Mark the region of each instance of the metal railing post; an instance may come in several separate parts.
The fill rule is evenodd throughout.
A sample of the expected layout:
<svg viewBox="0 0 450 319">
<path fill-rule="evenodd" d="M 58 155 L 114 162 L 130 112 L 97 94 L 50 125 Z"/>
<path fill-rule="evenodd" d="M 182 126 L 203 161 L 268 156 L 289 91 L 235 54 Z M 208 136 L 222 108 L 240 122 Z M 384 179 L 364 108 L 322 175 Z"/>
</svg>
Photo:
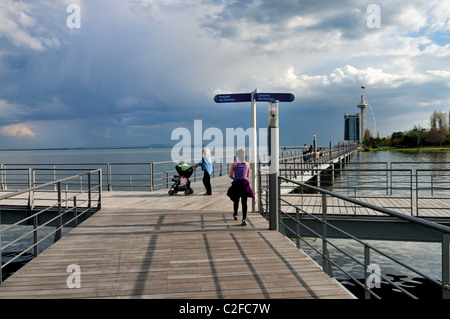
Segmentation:
<svg viewBox="0 0 450 319">
<path fill-rule="evenodd" d="M 77 196 L 74 196 L 73 201 L 74 211 L 73 211 L 74 213 L 75 227 L 78 226 L 78 218 L 77 201 Z"/>
<path fill-rule="evenodd" d="M 419 214 L 419 201 L 418 192 L 419 194 L 418 185 L 418 172 L 416 169 L 416 215 L 418 218 Z"/>
<path fill-rule="evenodd" d="M 281 213 L 281 178 L 280 180 L 277 176 L 277 188 L 276 192 L 277 200 L 277 206 L 276 210 L 277 218 L 278 223 L 281 223 L 281 217 L 280 219 Z"/>
<path fill-rule="evenodd" d="M 56 165 L 53 165 L 53 182 L 57 181 L 56 180 Z M 54 185 L 54 190 L 56 190 L 56 185 Z"/>
<path fill-rule="evenodd" d="M 0 164 L 0 189 L 3 190 L 4 188 L 4 176 L 3 178 L 4 172 L 4 164 Z M 1 277 L 0 279 L 1 281 Z"/>
<path fill-rule="evenodd" d="M 165 173 L 166 180 L 166 184 L 165 188 L 168 188 L 169 186 L 169 173 L 167 170 Z"/>
<path fill-rule="evenodd" d="M 34 207 L 34 191 L 30 191 L 28 194 L 28 210 L 29 214 L 31 214 Z M 32 168 L 29 168 L 28 171 L 28 188 L 32 188 Z"/>
<path fill-rule="evenodd" d="M 39 253 L 38 248 L 38 217 L 36 214 L 33 218 L 33 240 L 34 244 L 33 253 L 34 257 L 37 257 L 38 253 Z"/>
<path fill-rule="evenodd" d="M 3 185 L 3 189 L 6 190 L 8 189 L 7 184 L 7 177 L 6 173 L 7 173 L 6 167 L 7 169 L 7 164 L 4 164 L 3 169 L 3 182 L 2 180 Z"/>
<path fill-rule="evenodd" d="M 98 178 L 99 178 L 98 183 L 99 183 L 98 185 L 99 189 L 98 194 L 98 200 L 97 207 L 99 211 L 101 209 L 102 197 L 102 170 L 100 169 L 99 168 L 98 175 L 99 173 Z"/>
<path fill-rule="evenodd" d="M 150 163 L 150 172 L 151 176 L 150 185 L 150 190 L 153 191 L 154 191 L 154 163 L 152 163 L 154 162 Z"/>
<path fill-rule="evenodd" d="M 262 207 L 262 190 L 261 173 L 261 164 L 262 163 L 258 162 L 257 167 L 257 172 L 258 176 L 257 180 L 258 184 L 258 193 L 259 195 L 257 199 L 258 201 L 258 210 L 261 215 L 262 215 L 263 211 Z"/>
<path fill-rule="evenodd" d="M 91 215 L 92 201 L 92 197 L 91 180 L 91 172 L 89 172 L 88 175 L 88 206 L 87 217 L 90 217 Z"/>
<path fill-rule="evenodd" d="M 430 186 L 431 196 L 434 196 L 434 190 L 433 179 L 433 175 L 430 175 Z"/>
<path fill-rule="evenodd" d="M 387 166 L 387 162 L 386 164 L 386 195 L 389 195 L 389 172 Z"/>
<path fill-rule="evenodd" d="M 442 243 L 442 298 L 445 299 L 450 299 L 450 234 L 448 233 L 443 232 Z"/>
<path fill-rule="evenodd" d="M 54 241 L 56 242 L 57 241 L 61 238 L 62 230 L 62 214 L 61 195 L 61 182 L 58 182 L 57 185 L 57 191 L 58 209 L 57 228 L 56 232 L 55 233 L 55 237 Z"/>
<path fill-rule="evenodd" d="M 300 241 L 301 243 L 300 238 L 301 234 L 300 233 L 301 229 L 300 228 L 300 216 L 299 209 L 300 208 L 296 207 L 296 245 L 299 250 L 301 248 Z"/>
<path fill-rule="evenodd" d="M 391 173 L 389 174 L 391 185 L 390 194 L 388 195 L 392 195 L 392 163 L 390 164 L 391 166 L 391 170 L 389 172 Z"/>
<path fill-rule="evenodd" d="M 111 173 L 111 167 L 110 163 L 107 163 L 107 190 L 110 191 L 112 190 Z"/>
<path fill-rule="evenodd" d="M 328 259 L 329 257 L 328 251 L 327 248 L 327 237 L 328 239 L 327 230 L 327 206 L 326 195 L 324 192 L 322 195 L 322 253 L 323 271 L 328 275 L 333 278 L 332 272 L 331 265 Z"/>
<path fill-rule="evenodd" d="M 364 245 L 364 285 L 365 299 L 370 299 L 370 294 L 368 284 L 367 284 L 369 276 L 368 269 L 368 268 L 370 264 L 370 247 L 369 247 L 366 245 Z"/>
<path fill-rule="evenodd" d="M 412 170 L 410 170 L 410 200 L 411 212 L 411 216 L 414 216 L 413 199 L 413 183 Z"/>
</svg>

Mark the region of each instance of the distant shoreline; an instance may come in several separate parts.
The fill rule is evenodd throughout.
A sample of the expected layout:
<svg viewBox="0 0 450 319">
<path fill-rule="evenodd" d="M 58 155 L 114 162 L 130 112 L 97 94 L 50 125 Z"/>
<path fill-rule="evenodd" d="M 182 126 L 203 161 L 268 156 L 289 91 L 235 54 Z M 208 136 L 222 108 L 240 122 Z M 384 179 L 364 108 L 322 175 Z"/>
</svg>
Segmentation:
<svg viewBox="0 0 450 319">
<path fill-rule="evenodd" d="M 166 145 L 162 145 L 157 144 L 159 145 L 140 146 L 132 147 L 85 147 L 53 148 L 44 148 L 22 149 L 0 149 L 0 151 L 53 151 L 53 150 L 57 151 L 70 150 L 109 150 L 130 149 L 142 149 L 163 148 L 171 148 L 174 146 Z"/>
</svg>

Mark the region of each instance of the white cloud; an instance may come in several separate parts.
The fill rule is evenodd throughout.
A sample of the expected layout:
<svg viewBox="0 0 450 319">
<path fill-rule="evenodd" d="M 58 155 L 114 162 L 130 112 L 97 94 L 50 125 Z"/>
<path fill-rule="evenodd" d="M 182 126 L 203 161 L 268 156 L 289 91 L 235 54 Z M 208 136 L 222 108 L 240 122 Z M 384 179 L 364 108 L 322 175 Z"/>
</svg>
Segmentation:
<svg viewBox="0 0 450 319">
<path fill-rule="evenodd" d="M 36 23 L 36 19 L 28 15 L 22 11 L 19 14 L 19 21 L 22 26 L 27 27 L 33 27 Z"/>
<path fill-rule="evenodd" d="M 29 48 L 38 51 L 42 51 L 44 48 L 40 40 L 34 37 L 30 34 L 29 29 L 35 25 L 36 21 L 31 15 L 32 9 L 32 4 L 21 2 L 17 2 L 10 0 L 4 0 L 0 5 L 0 37 L 6 37 L 16 46 Z"/>
<path fill-rule="evenodd" d="M 400 11 L 396 18 L 396 23 L 398 24 L 398 28 L 402 31 L 413 32 L 418 32 L 423 28 L 427 26 L 427 13 L 426 9 L 422 8 L 417 8 L 415 4 L 410 4 L 405 8 L 404 6 Z"/>
<path fill-rule="evenodd" d="M 67 4 L 78 3 L 83 9 L 87 11 L 82 0 L 42 0 L 38 2 L 26 2 L 14 0 L 2 0 L 0 3 L 0 38 L 7 38 L 15 47 L 30 49 L 36 51 L 43 51 L 47 49 L 59 49 L 61 44 L 55 33 L 61 33 L 65 25 L 65 17 L 69 15 L 66 11 Z"/>
<path fill-rule="evenodd" d="M 294 68 L 290 67 L 281 77 L 273 81 L 272 85 L 276 87 L 285 87 L 291 90 L 302 92 L 302 96 L 309 95 L 319 95 L 323 94 L 323 89 L 332 86 L 337 86 L 346 87 L 353 86 L 357 88 L 362 85 L 381 88 L 385 87 L 394 88 L 410 84 L 421 84 L 431 80 L 431 77 L 425 74 L 417 73 L 416 74 L 407 72 L 402 74 L 392 73 L 385 72 L 383 69 L 369 67 L 361 69 L 351 65 L 347 65 L 343 67 L 335 68 L 331 73 L 318 75 L 296 74 Z M 448 76 L 450 72 L 444 71 L 426 71 L 431 74 L 442 76 Z"/>
<path fill-rule="evenodd" d="M 437 77 L 448 78 L 450 78 L 450 72 L 445 70 L 427 70 L 426 72 Z"/>
<path fill-rule="evenodd" d="M 429 25 L 427 29 L 428 32 L 447 31 L 447 33 L 450 29 L 450 4 L 448 1 L 434 0 L 431 4 L 429 12 L 430 17 L 429 18 Z"/>
<path fill-rule="evenodd" d="M 22 139 L 20 138 L 36 138 L 36 134 L 32 131 L 30 127 L 23 123 L 18 123 L 20 124 L 15 124 L 1 127 L 1 135 L 6 136 Z"/>
</svg>

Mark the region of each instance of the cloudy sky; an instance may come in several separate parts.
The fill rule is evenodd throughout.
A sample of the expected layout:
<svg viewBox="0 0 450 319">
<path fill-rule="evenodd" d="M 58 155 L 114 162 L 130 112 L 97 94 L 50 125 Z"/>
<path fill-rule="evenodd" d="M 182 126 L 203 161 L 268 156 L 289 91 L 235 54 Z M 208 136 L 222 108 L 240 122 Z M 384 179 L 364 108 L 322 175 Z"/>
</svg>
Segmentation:
<svg viewBox="0 0 450 319">
<path fill-rule="evenodd" d="M 252 1 L 204 0 L 0 0 L 0 148 L 88 147 L 135 146 L 159 143 L 172 145 L 171 134 L 177 128 L 184 127 L 193 131 L 194 120 L 201 120 L 203 131 L 212 126 L 225 132 L 226 128 L 250 128 L 250 103 L 216 104 L 213 100 L 214 95 L 220 93 L 269 92 L 294 93 L 295 101 L 291 103 L 280 103 L 280 137 L 282 145 L 310 144 L 315 132 L 321 144 L 344 139 L 344 113 L 358 113 L 356 106 L 362 91 L 375 116 L 376 130 L 382 136 L 409 129 L 418 124 L 427 127 L 432 111 L 450 111 L 450 1 L 355 1 L 256 0 Z M 257 127 L 267 127 L 267 103 L 259 102 L 257 106 Z M 372 113 L 368 111 L 368 125 L 373 127 Z M 72 4 L 77 5 L 81 11 L 74 10 Z"/>
</svg>

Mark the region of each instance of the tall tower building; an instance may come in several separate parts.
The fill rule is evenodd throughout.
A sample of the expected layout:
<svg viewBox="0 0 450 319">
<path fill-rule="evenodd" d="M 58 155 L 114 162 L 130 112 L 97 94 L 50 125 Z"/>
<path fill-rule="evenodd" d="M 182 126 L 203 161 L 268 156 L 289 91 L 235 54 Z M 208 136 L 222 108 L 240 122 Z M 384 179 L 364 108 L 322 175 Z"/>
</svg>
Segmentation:
<svg viewBox="0 0 450 319">
<path fill-rule="evenodd" d="M 367 104 L 364 100 L 363 95 L 361 95 L 361 100 L 357 107 L 361 109 L 360 122 L 360 130 L 359 139 L 359 143 L 363 143 L 365 130 L 364 119 L 364 111 L 367 106 Z"/>
</svg>

